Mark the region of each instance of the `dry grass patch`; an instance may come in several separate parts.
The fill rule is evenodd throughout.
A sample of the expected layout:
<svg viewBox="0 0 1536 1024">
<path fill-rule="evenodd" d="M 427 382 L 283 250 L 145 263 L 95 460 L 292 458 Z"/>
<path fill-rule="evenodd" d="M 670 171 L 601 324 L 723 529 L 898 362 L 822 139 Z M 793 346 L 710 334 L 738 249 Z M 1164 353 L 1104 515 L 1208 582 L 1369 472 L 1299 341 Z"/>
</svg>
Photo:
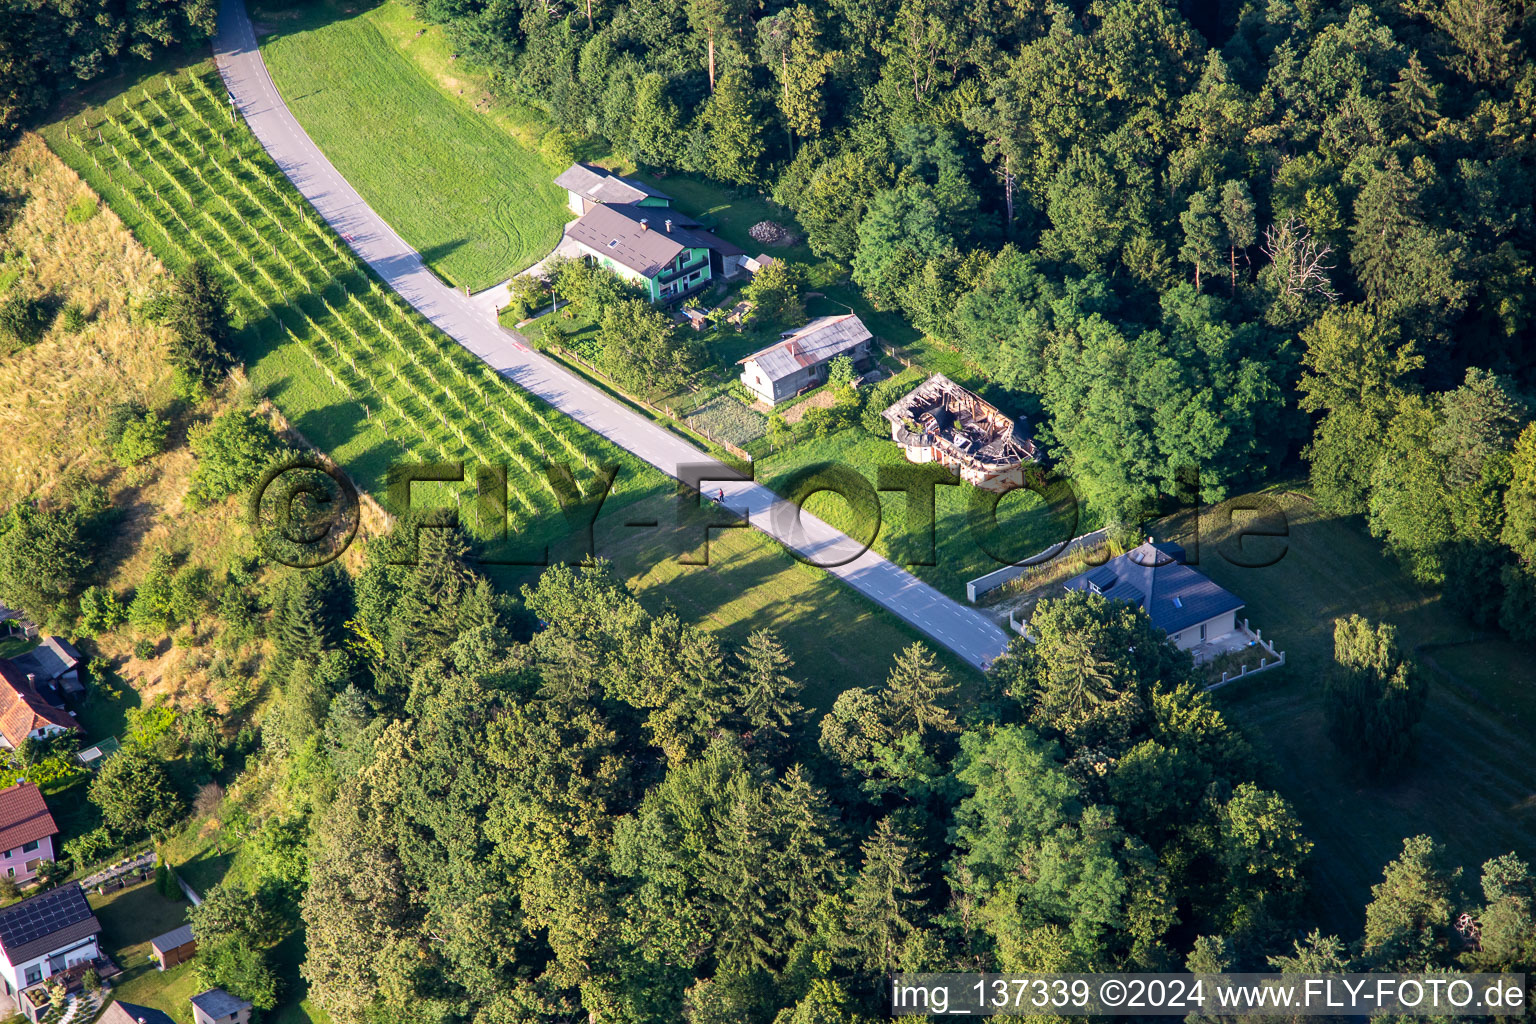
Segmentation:
<svg viewBox="0 0 1536 1024">
<path fill-rule="evenodd" d="M 142 248 L 112 212 L 102 205 L 86 218 L 78 213 L 97 201 L 94 193 L 33 134 L 28 134 L 0 159 L 0 188 L 23 194 L 27 202 L 2 239 L 9 268 L 21 271 L 13 287 L 48 297 L 59 307 L 73 302 L 91 317 L 83 331 L 68 333 L 60 316 L 40 342 L 0 360 L 0 434 L 4 437 L 5 457 L 0 479 L 0 509 L 32 494 L 45 494 L 68 472 L 89 466 L 108 410 L 118 402 L 137 401 L 149 406 L 163 405 L 170 395 L 170 370 L 164 358 L 164 328 L 129 321 L 130 299 L 159 287 L 165 272 L 156 259 Z"/>
</svg>

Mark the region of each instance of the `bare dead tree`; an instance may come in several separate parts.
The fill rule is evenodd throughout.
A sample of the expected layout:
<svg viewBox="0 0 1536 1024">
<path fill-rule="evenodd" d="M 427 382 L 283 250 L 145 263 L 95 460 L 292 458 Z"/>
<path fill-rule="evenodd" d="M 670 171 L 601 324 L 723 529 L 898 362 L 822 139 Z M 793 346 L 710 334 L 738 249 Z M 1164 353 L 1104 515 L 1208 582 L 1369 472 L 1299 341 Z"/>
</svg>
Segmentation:
<svg viewBox="0 0 1536 1024">
<path fill-rule="evenodd" d="M 1315 294 L 1329 302 L 1338 301 L 1339 293 L 1334 287 L 1329 272 L 1335 267 L 1331 261 L 1332 247 L 1313 237 L 1304 223 L 1292 215 L 1283 222 L 1266 226 L 1261 251 L 1268 257 L 1275 268 L 1281 289 L 1285 294 L 1300 298 Z"/>
</svg>

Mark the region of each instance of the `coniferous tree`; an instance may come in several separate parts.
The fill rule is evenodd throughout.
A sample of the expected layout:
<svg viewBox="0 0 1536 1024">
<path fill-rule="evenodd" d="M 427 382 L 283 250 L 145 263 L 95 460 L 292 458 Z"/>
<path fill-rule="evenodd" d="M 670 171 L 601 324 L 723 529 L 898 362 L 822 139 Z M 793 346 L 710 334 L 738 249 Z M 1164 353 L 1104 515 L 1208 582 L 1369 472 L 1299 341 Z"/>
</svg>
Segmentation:
<svg viewBox="0 0 1536 1024">
<path fill-rule="evenodd" d="M 802 685 L 788 674 L 795 664 L 774 634 L 765 629 L 751 633 L 746 644 L 739 653 L 739 705 L 741 714 L 756 737 L 771 749 L 784 746 L 804 709 L 795 699 Z"/>
<path fill-rule="evenodd" d="M 860 870 L 847 891 L 844 921 L 849 952 L 864 968 L 890 974 L 900 963 L 904 943 L 917 928 L 916 917 L 920 904 L 917 894 L 920 888 L 912 838 L 898 827 L 890 815 L 879 821 L 870 837 L 861 847 L 862 861 Z"/>
</svg>

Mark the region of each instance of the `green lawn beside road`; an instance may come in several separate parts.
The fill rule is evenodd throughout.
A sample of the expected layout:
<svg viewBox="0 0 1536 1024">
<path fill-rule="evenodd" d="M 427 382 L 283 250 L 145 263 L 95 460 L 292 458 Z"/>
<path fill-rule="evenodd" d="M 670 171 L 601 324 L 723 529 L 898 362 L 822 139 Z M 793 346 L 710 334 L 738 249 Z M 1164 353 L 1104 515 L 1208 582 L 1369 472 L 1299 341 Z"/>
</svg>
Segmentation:
<svg viewBox="0 0 1536 1024">
<path fill-rule="evenodd" d="M 257 12 L 263 52 L 275 84 L 306 131 L 369 204 L 449 282 L 478 290 L 500 282 L 546 255 L 557 243 L 565 220 L 564 193 L 552 184 L 555 173 L 538 154 L 430 80 L 382 34 L 375 21 L 403 15 L 389 4 L 358 15 L 332 3 Z"/>
</svg>

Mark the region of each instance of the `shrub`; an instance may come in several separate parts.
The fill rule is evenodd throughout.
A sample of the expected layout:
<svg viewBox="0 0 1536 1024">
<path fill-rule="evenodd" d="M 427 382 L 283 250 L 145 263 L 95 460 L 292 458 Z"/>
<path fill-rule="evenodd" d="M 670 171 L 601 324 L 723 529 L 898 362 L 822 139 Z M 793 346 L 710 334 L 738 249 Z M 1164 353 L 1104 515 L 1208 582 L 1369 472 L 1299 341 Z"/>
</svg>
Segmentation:
<svg viewBox="0 0 1536 1024">
<path fill-rule="evenodd" d="M 562 171 L 576 161 L 574 140 L 566 131 L 556 128 L 545 133 L 539 144 L 541 154 L 550 166 Z"/>
<path fill-rule="evenodd" d="M 801 297 L 804 285 L 804 275 L 799 266 L 782 260 L 777 260 L 758 271 L 743 290 L 743 296 L 753 304 L 753 320 L 779 326 L 797 325 L 805 321 L 806 313 Z"/>
<path fill-rule="evenodd" d="M 564 348 L 568 345 L 569 337 L 569 332 L 566 327 L 555 320 L 551 320 L 542 325 L 542 339 L 546 347 Z"/>
<path fill-rule="evenodd" d="M 281 441 L 268 425 L 246 411 L 237 409 L 226 413 L 208 423 L 193 428 L 189 435 L 189 446 L 198 459 L 187 498 L 188 504 L 194 508 L 206 507 L 251 485 L 284 449 Z"/>
<path fill-rule="evenodd" d="M 68 303 L 63 307 L 60 318 L 63 329 L 71 334 L 77 334 L 87 326 L 88 318 L 86 311 L 78 303 Z"/>
<path fill-rule="evenodd" d="M 175 296 L 170 291 L 160 290 L 147 295 L 136 304 L 136 318 L 144 322 L 154 324 L 163 324 L 168 323 L 176 311 L 177 304 Z"/>
<path fill-rule="evenodd" d="M 80 596 L 80 627 L 83 632 L 92 636 L 110 632 L 127 620 L 128 609 L 114 591 L 106 587 L 95 585 L 88 587 Z"/>
<path fill-rule="evenodd" d="M 14 347 L 18 348 L 35 344 L 49 328 L 47 304 L 40 298 L 26 295 L 16 289 L 0 305 L 0 340 L 8 341 Z"/>
<path fill-rule="evenodd" d="M 65 857 L 78 869 L 83 869 L 100 861 L 115 850 L 115 844 L 106 828 L 99 826 L 93 830 L 65 842 L 64 847 Z"/>
<path fill-rule="evenodd" d="M 113 446 L 112 457 L 120 465 L 126 467 L 132 466 L 164 451 L 167 437 L 169 424 L 151 410 L 141 416 L 129 418 L 124 424 Z"/>
<path fill-rule="evenodd" d="M 19 887 L 13 878 L 6 876 L 0 876 L 0 898 L 7 900 L 12 900 L 17 898 L 20 893 Z"/>
<path fill-rule="evenodd" d="M 541 303 L 544 293 L 543 285 L 538 279 L 531 276 L 514 277 L 509 284 L 509 302 L 507 308 L 518 321 L 526 319 L 534 313 Z"/>
<path fill-rule="evenodd" d="M 140 660 L 148 660 L 154 657 L 156 649 L 156 643 L 149 639 L 138 639 L 133 646 L 133 655 Z"/>
</svg>

